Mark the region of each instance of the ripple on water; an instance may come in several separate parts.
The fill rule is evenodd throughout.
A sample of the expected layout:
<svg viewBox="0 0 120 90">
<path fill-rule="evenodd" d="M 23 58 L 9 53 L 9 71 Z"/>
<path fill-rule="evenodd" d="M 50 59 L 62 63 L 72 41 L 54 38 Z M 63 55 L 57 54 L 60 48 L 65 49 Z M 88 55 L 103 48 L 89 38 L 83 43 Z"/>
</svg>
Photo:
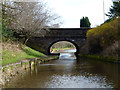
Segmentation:
<svg viewBox="0 0 120 90">
<path fill-rule="evenodd" d="M 107 83 L 106 80 L 106 78 L 102 76 L 94 75 L 96 76 L 86 76 L 88 77 L 84 76 L 79 76 L 65 75 L 59 76 L 61 75 L 53 75 L 51 78 L 51 80 L 45 84 L 48 88 L 62 88 L 60 87 L 69 88 L 112 88 L 114 87 L 110 84 L 112 83 Z"/>
</svg>

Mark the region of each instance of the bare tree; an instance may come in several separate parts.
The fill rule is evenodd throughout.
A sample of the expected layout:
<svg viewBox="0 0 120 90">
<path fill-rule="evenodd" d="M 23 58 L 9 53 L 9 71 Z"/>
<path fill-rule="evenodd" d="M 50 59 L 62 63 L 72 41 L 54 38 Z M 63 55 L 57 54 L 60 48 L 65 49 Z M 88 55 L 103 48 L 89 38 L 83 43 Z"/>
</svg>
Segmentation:
<svg viewBox="0 0 120 90">
<path fill-rule="evenodd" d="M 0 5 L 2 8 L 2 13 L 1 11 L 2 19 L 2 23 L 6 25 L 6 26 L 11 23 L 14 19 L 15 14 L 13 14 L 14 9 L 15 11 L 15 6 L 14 8 L 12 4 L 14 3 L 12 2 L 7 2 L 3 1 L 5 2 L 1 2 Z"/>
<path fill-rule="evenodd" d="M 47 30 L 49 29 L 45 26 L 51 25 L 51 27 L 53 23 L 53 25 L 57 23 L 54 21 L 58 19 L 58 18 L 54 13 L 54 15 L 49 12 L 48 9 L 47 10 L 45 4 L 41 3 L 43 2 L 14 2 L 14 4 L 12 4 L 16 9 L 13 11 L 12 12 L 13 15 L 15 15 L 15 19 L 10 23 L 12 24 L 7 25 L 7 27 L 15 30 L 16 32 L 25 34 L 26 38 L 25 43 L 26 45 L 26 43 L 32 35 L 33 36 L 37 36 L 35 35 L 44 36 L 45 34 L 45 30 Z M 53 21 L 56 23 L 51 22 Z M 59 23 L 58 21 L 57 24 Z M 43 29 L 44 28 L 46 29 Z"/>
</svg>

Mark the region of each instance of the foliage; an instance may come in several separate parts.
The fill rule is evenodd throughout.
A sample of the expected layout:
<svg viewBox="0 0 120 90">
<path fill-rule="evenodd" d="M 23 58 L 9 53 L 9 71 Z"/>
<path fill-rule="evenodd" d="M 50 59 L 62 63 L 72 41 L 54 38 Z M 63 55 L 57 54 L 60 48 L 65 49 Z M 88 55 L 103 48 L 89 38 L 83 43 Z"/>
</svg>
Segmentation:
<svg viewBox="0 0 120 90">
<path fill-rule="evenodd" d="M 2 39 L 3 41 L 7 41 L 11 39 L 12 40 L 16 39 L 13 37 L 13 31 L 8 30 L 7 27 L 10 23 L 11 25 L 11 23 L 14 19 L 14 15 L 10 12 L 14 11 L 12 10 L 16 8 L 12 7 L 12 5 L 10 5 L 10 2 L 5 2 L 3 3 L 4 2 L 0 3 L 2 7 L 2 15 L 1 24 L 2 22 L 1 26 L 2 30 L 1 29 L 2 33 Z"/>
<path fill-rule="evenodd" d="M 100 25 L 106 24 L 104 23 L 108 23 L 114 19 L 110 18 L 108 19 L 102 24 Z"/>
<path fill-rule="evenodd" d="M 106 23 L 102 25 L 92 29 L 87 32 L 87 43 L 89 46 L 89 53 L 94 54 L 102 52 L 103 50 L 117 41 L 120 40 L 120 18 L 116 19 L 108 23 Z"/>
<path fill-rule="evenodd" d="M 109 18 L 113 18 L 112 19 L 116 17 L 120 17 L 120 1 L 118 2 L 113 2 L 113 6 L 111 6 L 110 11 L 109 10 L 108 14 L 106 14 Z"/>
<path fill-rule="evenodd" d="M 2 25 L 2 36 L 3 40 L 2 38 L 3 42 L 6 41 L 11 40 L 15 40 L 14 36 L 14 32 L 6 29 L 4 22 Z"/>
<path fill-rule="evenodd" d="M 71 42 L 65 41 L 61 41 L 54 43 L 52 46 L 52 48 L 55 48 L 53 49 L 58 48 L 62 48 L 60 49 L 65 48 L 75 48 L 75 47 Z"/>
<path fill-rule="evenodd" d="M 89 17 L 82 17 L 84 18 L 80 19 L 80 27 L 90 27 L 91 24 L 88 18 Z"/>
</svg>

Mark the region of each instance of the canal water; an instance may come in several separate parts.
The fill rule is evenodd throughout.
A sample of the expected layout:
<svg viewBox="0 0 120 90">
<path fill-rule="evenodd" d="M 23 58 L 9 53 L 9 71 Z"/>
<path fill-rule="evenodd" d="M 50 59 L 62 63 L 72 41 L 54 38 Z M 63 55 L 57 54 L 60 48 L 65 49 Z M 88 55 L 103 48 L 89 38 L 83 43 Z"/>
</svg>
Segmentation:
<svg viewBox="0 0 120 90">
<path fill-rule="evenodd" d="M 65 53 L 67 52 L 61 52 L 60 56 L 58 60 L 54 60 L 49 62 L 46 62 L 43 64 L 38 65 L 31 70 L 29 70 L 25 71 L 24 75 L 20 75 L 17 77 L 11 80 L 6 86 L 6 88 L 108 88 L 110 89 L 108 90 L 113 90 L 109 88 L 117 88 L 120 86 L 120 79 L 119 77 L 120 73 L 119 68 L 120 70 L 120 65 L 116 64 L 101 62 L 97 61 L 89 60 L 78 58 L 75 57 L 73 52 Z"/>
</svg>

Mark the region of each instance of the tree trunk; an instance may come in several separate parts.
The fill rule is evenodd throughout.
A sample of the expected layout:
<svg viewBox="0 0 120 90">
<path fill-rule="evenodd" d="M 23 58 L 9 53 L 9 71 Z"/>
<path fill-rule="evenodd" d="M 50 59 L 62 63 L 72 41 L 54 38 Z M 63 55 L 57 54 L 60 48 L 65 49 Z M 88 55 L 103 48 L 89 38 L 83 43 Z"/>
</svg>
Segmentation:
<svg viewBox="0 0 120 90">
<path fill-rule="evenodd" d="M 29 39 L 30 38 L 25 38 L 24 45 L 26 45 L 26 44 Z"/>
</svg>

